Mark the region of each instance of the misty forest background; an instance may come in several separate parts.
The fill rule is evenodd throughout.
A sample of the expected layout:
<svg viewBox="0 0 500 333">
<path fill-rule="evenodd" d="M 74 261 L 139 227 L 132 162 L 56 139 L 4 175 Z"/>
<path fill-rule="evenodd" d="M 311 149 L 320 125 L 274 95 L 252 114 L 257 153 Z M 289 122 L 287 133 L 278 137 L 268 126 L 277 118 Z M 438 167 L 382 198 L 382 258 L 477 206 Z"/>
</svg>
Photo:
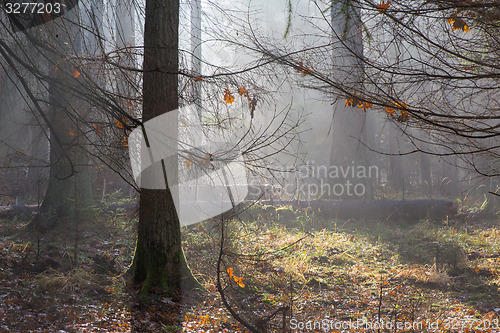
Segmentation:
<svg viewBox="0 0 500 333">
<path fill-rule="evenodd" d="M 439 327 L 386 328 L 362 327 L 356 331 L 464 332 L 477 330 L 498 332 L 500 307 L 499 162 L 500 0 L 386 1 L 328 0 L 308 1 L 106 0 L 63 1 L 68 10 L 61 16 L 46 14 L 7 14 L 4 0 L 0 17 L 0 332 L 321 332 L 326 330 L 305 326 L 306 321 L 364 321 L 371 324 L 434 321 Z M 226 162 L 236 152 L 245 160 L 249 195 L 230 212 L 202 222 L 181 227 L 171 190 L 140 188 L 134 181 L 129 154 L 129 134 L 148 120 L 189 105 L 193 113 L 178 120 L 179 129 L 196 124 L 208 133 L 217 133 L 230 144 L 230 151 L 197 154 L 182 150 L 168 168 L 178 169 L 179 180 L 218 161 Z"/>
</svg>

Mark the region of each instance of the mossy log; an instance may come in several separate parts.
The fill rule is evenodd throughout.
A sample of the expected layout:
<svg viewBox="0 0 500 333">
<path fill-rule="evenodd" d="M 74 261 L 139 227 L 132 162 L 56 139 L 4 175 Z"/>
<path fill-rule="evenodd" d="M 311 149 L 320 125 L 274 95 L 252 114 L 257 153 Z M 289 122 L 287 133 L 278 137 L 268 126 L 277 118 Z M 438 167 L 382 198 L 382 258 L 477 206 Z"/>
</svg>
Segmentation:
<svg viewBox="0 0 500 333">
<path fill-rule="evenodd" d="M 403 220 L 412 221 L 424 219 L 444 219 L 448 217 L 452 217 L 458 214 L 458 204 L 452 201 L 433 199 L 422 199 L 420 200 L 322 200 L 300 201 L 261 201 L 260 204 L 277 205 L 290 205 L 297 208 L 310 208 L 322 216 L 328 218 L 351 219 L 395 220 Z"/>
</svg>

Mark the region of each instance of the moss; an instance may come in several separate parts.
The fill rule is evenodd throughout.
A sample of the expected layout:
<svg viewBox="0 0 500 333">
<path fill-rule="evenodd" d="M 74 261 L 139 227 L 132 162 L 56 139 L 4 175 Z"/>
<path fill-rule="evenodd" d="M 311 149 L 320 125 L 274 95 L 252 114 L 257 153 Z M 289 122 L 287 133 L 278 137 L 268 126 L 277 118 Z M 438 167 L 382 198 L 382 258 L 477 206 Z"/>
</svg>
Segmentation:
<svg viewBox="0 0 500 333">
<path fill-rule="evenodd" d="M 142 295 L 150 294 L 154 288 L 159 288 L 163 291 L 169 292 L 176 289 L 191 290 L 197 289 L 205 291 L 205 289 L 197 280 L 193 275 L 191 270 L 188 265 L 183 251 L 174 254 L 172 258 L 160 251 L 154 251 L 146 255 L 144 250 L 141 251 L 136 248 L 136 253 L 134 257 L 134 261 L 131 267 L 133 274 L 133 283 L 143 283 L 140 293 Z M 167 268 L 169 260 L 172 260 L 177 267 L 180 277 L 180 285 L 176 285 L 178 278 L 175 272 L 169 271 Z"/>
</svg>

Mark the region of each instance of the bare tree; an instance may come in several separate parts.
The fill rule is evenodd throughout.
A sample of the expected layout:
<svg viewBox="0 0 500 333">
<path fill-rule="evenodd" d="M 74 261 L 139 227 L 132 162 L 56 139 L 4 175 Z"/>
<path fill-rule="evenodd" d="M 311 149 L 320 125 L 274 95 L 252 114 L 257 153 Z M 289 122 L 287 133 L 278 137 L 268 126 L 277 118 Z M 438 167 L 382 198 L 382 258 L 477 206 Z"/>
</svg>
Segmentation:
<svg viewBox="0 0 500 333">
<path fill-rule="evenodd" d="M 444 157 L 454 155 L 458 160 L 443 159 L 449 163 L 468 167 L 471 173 L 488 177 L 498 177 L 500 168 L 498 138 L 499 133 L 498 98 L 499 59 L 498 20 L 500 5 L 498 1 L 380 1 L 315 1 L 316 13 L 302 15 L 302 35 L 296 33 L 293 43 L 259 35 L 249 19 L 239 27 L 242 32 L 237 39 L 228 37 L 235 44 L 251 53 L 261 55 L 262 60 L 284 65 L 291 71 L 296 70 L 304 73 L 303 86 L 319 91 L 351 108 L 349 112 L 362 115 L 366 111 L 394 121 L 410 142 L 409 148 L 397 152 L 387 151 L 381 153 L 406 155 L 420 152 Z M 337 11 L 340 6 L 347 13 L 358 13 L 360 18 L 358 28 L 363 33 L 346 39 L 327 13 Z M 363 142 L 363 133 L 346 119 L 336 118 L 333 125 L 349 131 L 344 137 L 352 136 Z M 342 59 L 331 59 L 331 51 L 340 45 L 346 49 Z M 361 38 L 364 51 L 360 53 L 355 38 Z M 338 63 L 352 58 L 354 65 Z M 334 39 L 329 41 L 324 37 L 334 35 Z M 449 173 L 442 178 L 454 178 Z"/>
</svg>

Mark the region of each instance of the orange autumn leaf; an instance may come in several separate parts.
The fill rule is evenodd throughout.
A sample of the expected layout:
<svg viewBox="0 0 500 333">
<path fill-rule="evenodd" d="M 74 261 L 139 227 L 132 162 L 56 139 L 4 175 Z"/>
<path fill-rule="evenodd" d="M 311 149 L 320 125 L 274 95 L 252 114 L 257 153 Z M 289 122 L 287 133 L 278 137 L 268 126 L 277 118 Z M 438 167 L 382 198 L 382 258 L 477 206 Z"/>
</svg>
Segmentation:
<svg viewBox="0 0 500 333">
<path fill-rule="evenodd" d="M 378 5 L 377 4 L 378 12 L 381 13 L 382 13 L 388 9 L 390 4 L 390 1 L 387 1 L 387 3 L 384 1 L 382 1 L 382 3 Z"/>
<path fill-rule="evenodd" d="M 239 287 L 244 288 L 245 286 L 243 282 L 242 283 L 243 278 L 239 278 L 235 276 L 234 275 L 234 279 L 236 283 L 237 283 Z"/>
<path fill-rule="evenodd" d="M 81 73 L 76 69 L 75 69 L 73 73 L 73 76 L 76 78 L 78 78 Z"/>
<path fill-rule="evenodd" d="M 200 81 L 204 79 L 203 77 L 195 77 L 194 80 L 194 82 L 196 82 Z"/>
<path fill-rule="evenodd" d="M 125 118 L 123 118 L 120 120 L 115 119 L 115 123 L 118 128 L 123 129 L 126 123 L 127 123 L 127 119 Z"/>
<path fill-rule="evenodd" d="M 228 268 L 227 271 L 228 274 L 231 279 L 234 275 L 234 272 L 232 268 Z"/>
<path fill-rule="evenodd" d="M 395 101 L 393 102 L 395 106 L 396 107 L 389 107 L 387 106 L 385 107 L 387 115 L 388 113 L 393 119 L 395 116 L 395 108 L 400 113 L 396 118 L 397 121 L 401 122 L 405 122 L 409 120 L 410 118 L 409 112 L 407 110 L 408 106 L 406 103 L 399 101 Z"/>
<path fill-rule="evenodd" d="M 404 109 L 408 108 L 408 105 L 403 102 L 394 101 L 394 104 L 400 109 Z"/>
<path fill-rule="evenodd" d="M 125 135 L 122 140 L 122 144 L 124 147 L 128 147 L 128 139 Z"/>
<path fill-rule="evenodd" d="M 249 97 L 248 93 L 244 87 L 239 87 L 238 90 L 239 95 L 243 96 L 247 98 L 249 98 Z"/>
<path fill-rule="evenodd" d="M 365 113 L 367 109 L 374 107 L 370 100 L 364 99 L 366 100 L 364 100 L 357 96 L 353 96 L 353 97 L 348 98 L 344 101 L 346 102 L 345 107 L 356 107 L 361 108 Z"/>
<path fill-rule="evenodd" d="M 190 168 L 192 164 L 193 163 L 189 160 L 185 160 L 184 163 L 186 167 L 186 168 Z"/>
<path fill-rule="evenodd" d="M 308 67 L 302 72 L 302 76 L 306 76 L 308 73 L 314 71 L 310 68 Z"/>
<path fill-rule="evenodd" d="M 366 112 L 366 110 L 374 106 L 373 105 L 371 102 L 367 101 L 363 102 L 358 103 L 358 107 L 361 108 L 362 108 L 363 112 Z"/>
<path fill-rule="evenodd" d="M 305 67 L 302 62 L 299 62 L 298 68 L 295 68 L 295 70 L 300 73 L 301 73 L 302 76 L 306 76 L 309 73 L 313 72 L 312 68 L 308 67 Z"/>
<path fill-rule="evenodd" d="M 405 122 L 409 120 L 410 118 L 408 111 L 404 110 L 401 110 L 401 112 L 397 119 L 400 122 Z"/>
<path fill-rule="evenodd" d="M 460 17 L 457 16 L 457 14 L 453 14 L 448 20 L 448 23 L 452 25 L 452 29 L 453 31 L 458 30 L 462 30 L 467 33 L 471 32 L 470 31 L 468 26 L 464 20 Z"/>
<path fill-rule="evenodd" d="M 225 89 L 224 93 L 225 93 L 224 97 L 223 98 L 224 102 L 228 103 L 226 104 L 231 104 L 233 103 L 235 99 L 233 95 L 232 95 L 228 89 Z"/>
<path fill-rule="evenodd" d="M 202 319 L 200 324 L 202 325 L 206 325 L 210 324 L 209 315 L 204 315 L 206 316 L 202 316 L 202 318 L 200 319 Z"/>
<path fill-rule="evenodd" d="M 93 126 L 95 130 L 95 132 L 97 136 L 101 136 L 101 129 L 97 124 L 93 124 L 95 125 Z"/>
<path fill-rule="evenodd" d="M 391 107 L 385 107 L 386 113 L 390 115 L 392 117 L 394 117 L 394 112 L 395 112 L 393 108 Z"/>
</svg>

